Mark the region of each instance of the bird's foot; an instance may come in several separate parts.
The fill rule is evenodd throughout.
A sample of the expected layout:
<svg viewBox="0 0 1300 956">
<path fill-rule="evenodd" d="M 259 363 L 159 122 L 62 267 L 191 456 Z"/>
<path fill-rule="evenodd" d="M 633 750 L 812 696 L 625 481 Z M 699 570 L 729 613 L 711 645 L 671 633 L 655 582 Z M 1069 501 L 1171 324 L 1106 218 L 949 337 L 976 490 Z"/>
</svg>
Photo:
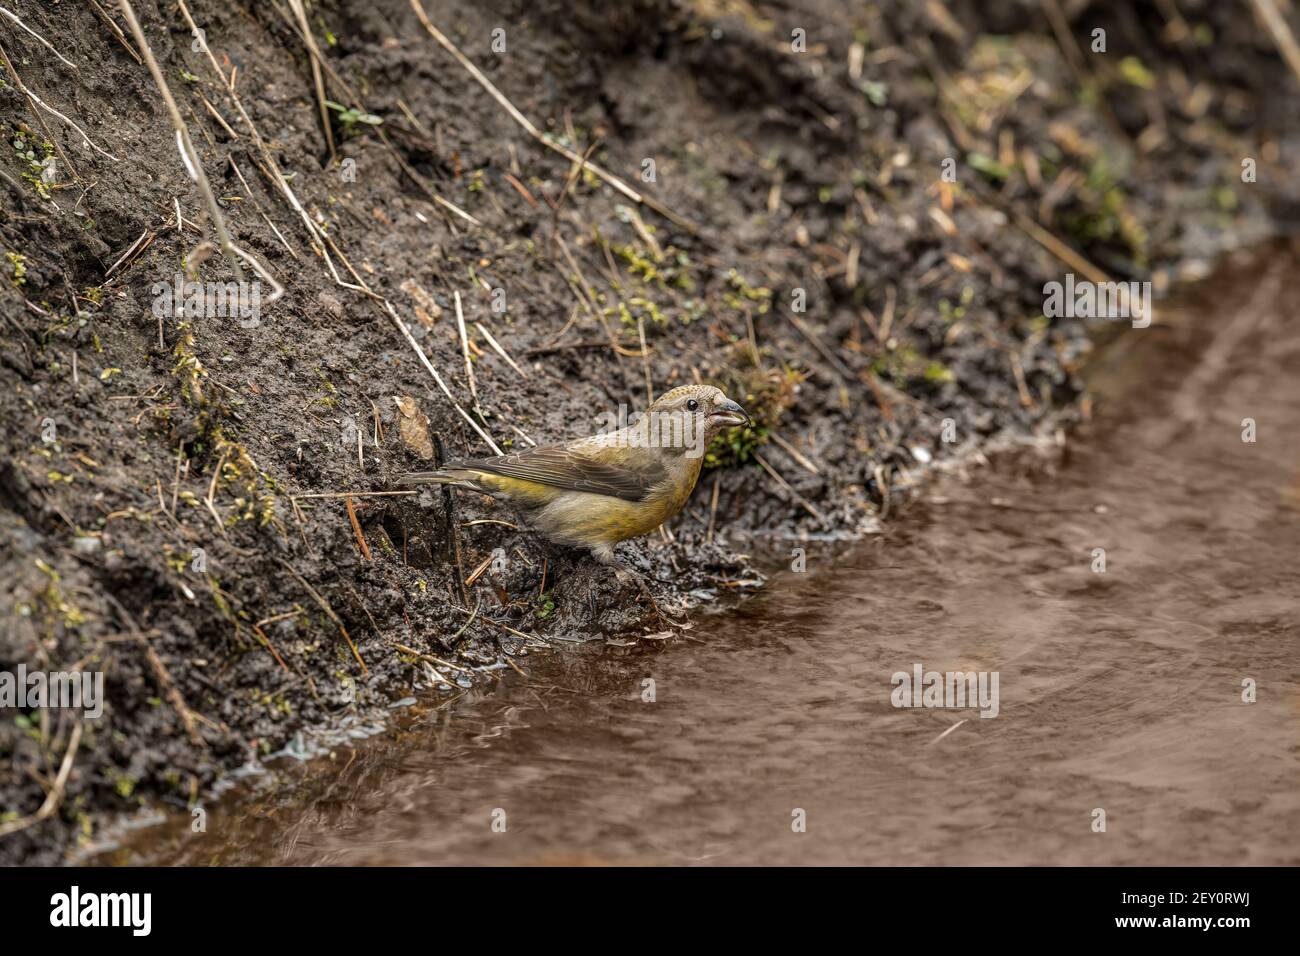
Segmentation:
<svg viewBox="0 0 1300 956">
<path fill-rule="evenodd" d="M 639 589 L 648 601 L 655 614 L 663 625 L 670 627 L 676 623 L 660 607 L 651 590 L 648 579 L 642 574 L 619 562 L 613 566 L 615 577 L 621 586 L 625 586 L 630 583 L 636 584 Z"/>
<path fill-rule="evenodd" d="M 634 583 L 643 589 L 648 590 L 648 583 L 645 576 L 624 564 L 621 563 L 613 565 L 614 575 L 619 584 L 623 586 Z"/>
<path fill-rule="evenodd" d="M 599 562 L 613 569 L 616 580 L 622 588 L 634 583 L 646 598 L 661 623 L 670 627 L 676 623 L 665 614 L 654 597 L 647 578 L 627 565 L 617 557 L 612 548 L 604 548 L 592 552 Z"/>
</svg>

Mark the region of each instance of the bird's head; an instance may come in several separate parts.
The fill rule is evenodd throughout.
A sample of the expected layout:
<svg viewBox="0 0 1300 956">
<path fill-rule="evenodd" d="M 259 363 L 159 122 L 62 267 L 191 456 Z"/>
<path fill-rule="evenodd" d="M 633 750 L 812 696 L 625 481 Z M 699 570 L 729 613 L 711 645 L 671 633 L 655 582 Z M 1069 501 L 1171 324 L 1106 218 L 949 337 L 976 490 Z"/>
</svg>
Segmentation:
<svg viewBox="0 0 1300 956">
<path fill-rule="evenodd" d="M 728 398 L 719 388 L 706 385 L 688 385 L 676 388 L 664 394 L 649 406 L 645 419 L 650 422 L 659 421 L 681 422 L 687 427 L 682 431 L 688 451 L 700 456 L 710 440 L 725 428 L 750 424 L 751 419 L 741 406 Z"/>
</svg>

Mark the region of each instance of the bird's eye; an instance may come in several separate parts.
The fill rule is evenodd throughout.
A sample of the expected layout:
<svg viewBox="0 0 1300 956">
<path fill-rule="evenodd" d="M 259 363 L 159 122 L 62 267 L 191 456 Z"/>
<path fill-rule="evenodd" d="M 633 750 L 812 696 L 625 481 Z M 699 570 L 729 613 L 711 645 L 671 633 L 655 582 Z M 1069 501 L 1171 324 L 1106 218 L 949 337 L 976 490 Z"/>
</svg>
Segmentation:
<svg viewBox="0 0 1300 956">
<path fill-rule="evenodd" d="M 688 410 L 693 411 L 697 410 L 699 406 L 698 401 L 692 399 L 687 402 L 687 406 Z"/>
</svg>

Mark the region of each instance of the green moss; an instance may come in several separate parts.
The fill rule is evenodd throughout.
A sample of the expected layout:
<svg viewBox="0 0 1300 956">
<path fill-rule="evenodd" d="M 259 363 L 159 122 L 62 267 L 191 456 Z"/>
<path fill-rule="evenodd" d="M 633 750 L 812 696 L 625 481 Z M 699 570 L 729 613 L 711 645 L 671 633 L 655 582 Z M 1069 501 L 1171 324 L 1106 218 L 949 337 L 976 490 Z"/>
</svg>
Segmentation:
<svg viewBox="0 0 1300 956">
<path fill-rule="evenodd" d="M 199 437 L 192 444 L 193 457 L 221 464 L 216 488 L 236 491 L 234 518 L 227 517 L 227 525 L 245 521 L 256 522 L 260 528 L 274 521 L 275 489 L 265 474 L 259 470 L 247 450 L 230 432 L 223 420 L 224 414 L 221 406 L 209 402 L 202 384 L 209 374 L 194 350 L 194 339 L 188 323 L 182 323 L 180 337 L 174 350 L 176 361 L 171 373 L 177 378 L 183 400 L 195 411 Z M 315 369 L 326 391 L 333 392 L 334 386 L 328 382 L 320 369 Z"/>
<path fill-rule="evenodd" d="M 6 252 L 6 257 L 11 266 L 12 272 L 11 282 L 16 288 L 25 284 L 26 268 L 26 257 L 16 252 Z"/>
<path fill-rule="evenodd" d="M 1156 85 L 1156 79 L 1153 73 L 1135 56 L 1126 56 L 1119 62 L 1119 73 L 1125 82 L 1143 89 L 1154 89 Z"/>
<path fill-rule="evenodd" d="M 880 356 L 872 363 L 871 370 L 877 376 L 886 380 L 899 390 L 906 390 L 910 384 L 921 382 L 937 384 L 956 380 L 954 373 L 939 361 L 927 359 L 919 354 L 915 348 L 909 344 L 904 344 Z"/>
<path fill-rule="evenodd" d="M 954 307 L 950 300 L 946 298 L 940 299 L 939 308 L 941 320 L 946 324 L 954 324 L 965 317 L 974 295 L 974 288 L 966 285 L 963 289 L 958 305 Z"/>
<path fill-rule="evenodd" d="M 948 368 L 938 361 L 932 361 L 927 364 L 923 374 L 925 380 L 938 383 L 951 381 L 955 380 L 955 375 Z"/>
<path fill-rule="evenodd" d="M 805 376 L 802 372 L 786 366 L 767 369 L 754 365 L 748 343 L 738 342 L 733 346 L 735 364 L 712 382 L 745 408 L 751 417 L 751 423 L 745 427 L 727 429 L 714 438 L 706 450 L 704 468 L 734 467 L 745 464 L 752 460 L 754 452 L 765 443 L 788 409 L 794 404 L 797 386 Z"/>
<path fill-rule="evenodd" d="M 110 771 L 109 776 L 112 782 L 114 791 L 123 799 L 129 799 L 135 791 L 137 781 L 132 777 L 126 774 L 121 774 L 114 771 Z"/>
<path fill-rule="evenodd" d="M 643 297 L 633 297 L 625 301 L 620 300 L 616 307 L 601 309 L 607 317 L 617 317 L 621 324 L 632 329 L 637 328 L 638 320 L 645 322 L 648 328 L 665 328 L 668 324 L 668 320 L 655 303 Z"/>
<path fill-rule="evenodd" d="M 956 114 L 963 126 L 974 129 L 991 116 L 1001 115 L 1013 105 L 1018 79 L 1027 71 L 1032 72 L 1033 65 L 1021 50 L 1008 37 L 985 34 L 976 38 L 961 72 L 954 75 L 953 82 L 943 84 L 939 90 L 945 105 Z"/>
<path fill-rule="evenodd" d="M 37 603 L 36 608 L 40 610 L 41 617 L 48 622 L 57 621 L 62 624 L 65 631 L 73 631 L 87 622 L 87 615 L 65 598 L 60 587 L 61 577 L 57 571 L 39 557 L 35 562 L 36 567 L 50 579 L 47 585 L 41 590 L 33 595 Z"/>
<path fill-rule="evenodd" d="M 47 200 L 51 198 L 50 184 L 53 180 L 53 170 L 48 160 L 54 153 L 54 145 L 46 140 L 38 142 L 39 138 L 31 130 L 21 125 L 12 142 L 18 161 L 25 164 L 28 169 L 20 174 L 23 180 L 29 182 L 40 196 Z M 7 126 L 2 128 L 8 130 Z"/>
<path fill-rule="evenodd" d="M 688 254 L 671 245 L 657 256 L 651 255 L 635 244 L 609 246 L 611 251 L 626 263 L 629 273 L 647 284 L 654 284 L 665 290 L 675 289 L 679 291 L 690 292 L 696 287 L 692 274 L 695 268 Z"/>
<path fill-rule="evenodd" d="M 729 269 L 726 279 L 726 287 L 722 297 L 724 304 L 736 311 L 747 311 L 752 309 L 761 316 L 770 310 L 773 294 L 770 288 L 752 286 L 736 269 Z"/>
<path fill-rule="evenodd" d="M 1148 260 L 1149 237 L 1146 228 L 1130 211 L 1128 197 L 1121 184 L 1127 175 L 1127 170 L 1115 167 L 1105 152 L 1099 152 L 1093 160 L 1088 170 L 1086 182 L 1076 191 L 1074 206 L 1061 214 L 1061 220 L 1067 233 L 1083 245 L 1117 241 L 1126 246 L 1137 264 L 1145 266 Z"/>
</svg>

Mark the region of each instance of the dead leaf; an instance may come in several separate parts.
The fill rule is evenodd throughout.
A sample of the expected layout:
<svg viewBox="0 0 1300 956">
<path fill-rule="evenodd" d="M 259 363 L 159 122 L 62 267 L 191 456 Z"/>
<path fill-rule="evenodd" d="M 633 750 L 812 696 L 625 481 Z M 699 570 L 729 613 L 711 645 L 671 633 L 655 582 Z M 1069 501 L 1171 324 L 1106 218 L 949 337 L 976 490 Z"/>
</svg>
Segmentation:
<svg viewBox="0 0 1300 956">
<path fill-rule="evenodd" d="M 393 400 L 399 411 L 398 423 L 401 440 L 411 452 L 425 460 L 431 460 L 433 456 L 433 446 L 430 434 L 430 422 L 428 417 L 422 412 L 414 399 L 406 396 L 394 396 Z"/>
<path fill-rule="evenodd" d="M 427 328 L 431 328 L 434 322 L 441 317 L 443 310 L 430 293 L 421 286 L 413 279 L 408 279 L 400 285 L 400 289 L 414 300 L 416 313 L 423 325 Z"/>
</svg>

